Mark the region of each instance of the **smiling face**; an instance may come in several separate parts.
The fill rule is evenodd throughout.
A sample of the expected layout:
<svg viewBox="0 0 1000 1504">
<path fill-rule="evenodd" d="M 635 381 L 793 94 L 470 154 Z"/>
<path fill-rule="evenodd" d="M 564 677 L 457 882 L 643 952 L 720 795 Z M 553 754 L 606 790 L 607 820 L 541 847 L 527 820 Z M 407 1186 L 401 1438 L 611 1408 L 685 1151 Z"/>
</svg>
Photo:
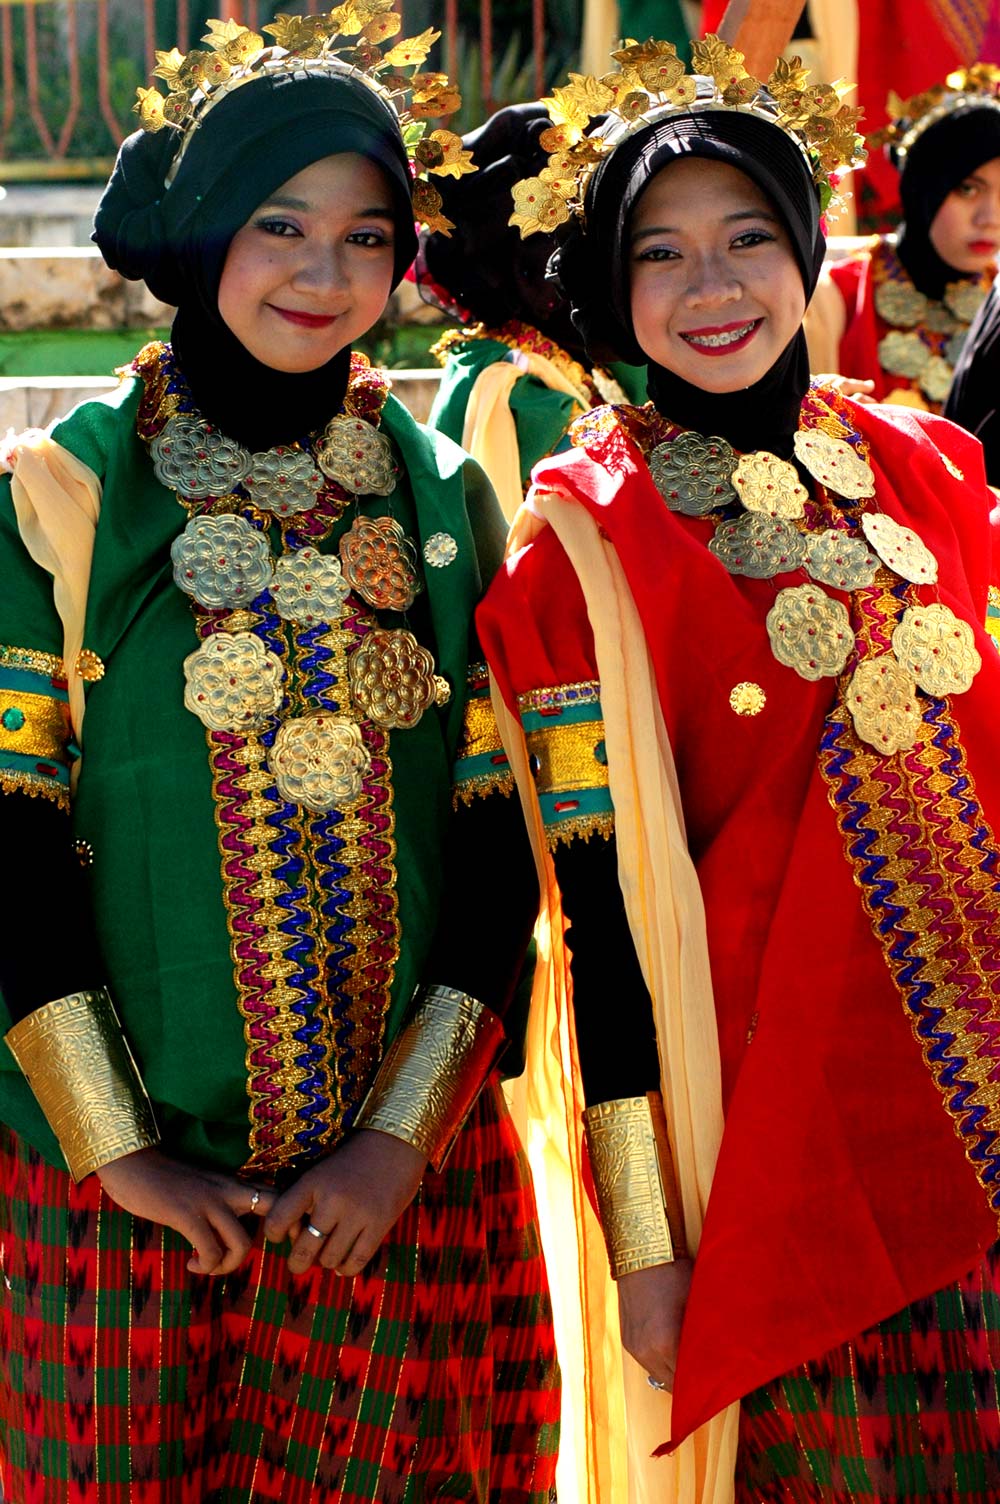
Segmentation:
<svg viewBox="0 0 1000 1504">
<path fill-rule="evenodd" d="M 274 370 L 301 374 L 319 368 L 372 327 L 385 307 L 392 286 L 394 265 L 392 196 L 386 178 L 378 166 L 360 154 L 344 153 L 322 158 L 291 178 L 264 201 L 230 243 L 219 288 L 218 305 L 222 319 L 251 355 Z"/>
<path fill-rule="evenodd" d="M 751 386 L 764 376 L 799 329 L 807 302 L 802 279 L 786 229 L 763 192 L 750 179 L 726 162 L 687 157 L 660 171 L 645 189 L 633 213 L 629 236 L 632 321 L 638 343 L 652 361 L 705 391 L 724 393 Z"/>
<path fill-rule="evenodd" d="M 932 221 L 929 234 L 932 245 L 941 259 L 958 272 L 972 274 L 984 271 L 996 257 L 1000 246 L 1000 158 L 994 158 L 980 166 L 949 193 Z"/>
</svg>

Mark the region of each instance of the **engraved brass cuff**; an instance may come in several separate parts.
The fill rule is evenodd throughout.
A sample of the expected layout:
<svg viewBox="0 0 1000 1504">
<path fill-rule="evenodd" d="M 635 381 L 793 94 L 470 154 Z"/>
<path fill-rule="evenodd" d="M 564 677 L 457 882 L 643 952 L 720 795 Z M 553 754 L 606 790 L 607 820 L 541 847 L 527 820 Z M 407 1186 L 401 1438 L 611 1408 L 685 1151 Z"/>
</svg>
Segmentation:
<svg viewBox="0 0 1000 1504">
<path fill-rule="evenodd" d="M 686 1256 L 683 1218 L 677 1193 L 662 1101 L 658 1092 L 639 1097 L 615 1100 L 588 1107 L 582 1114 L 603 1228 L 613 1278 Z"/>
<path fill-rule="evenodd" d="M 14 1025 L 4 1039 L 27 1079 L 59 1143 L 75 1182 L 109 1162 L 160 1142 L 151 1106 L 107 990 L 77 992 L 42 1006 Z"/>
<path fill-rule="evenodd" d="M 502 1022 L 488 1007 L 462 992 L 439 985 L 424 989 L 415 1015 L 388 1049 L 357 1120 L 357 1127 L 382 1131 L 411 1144 L 425 1155 L 435 1170 L 440 1170 L 456 1137 L 505 1042 Z"/>
</svg>

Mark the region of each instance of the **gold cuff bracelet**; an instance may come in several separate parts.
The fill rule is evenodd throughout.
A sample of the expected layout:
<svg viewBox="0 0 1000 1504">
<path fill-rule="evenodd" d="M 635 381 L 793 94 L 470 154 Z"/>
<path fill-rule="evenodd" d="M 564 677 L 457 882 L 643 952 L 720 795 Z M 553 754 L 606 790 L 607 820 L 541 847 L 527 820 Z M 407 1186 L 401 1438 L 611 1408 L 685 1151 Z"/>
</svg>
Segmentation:
<svg viewBox="0 0 1000 1504">
<path fill-rule="evenodd" d="M 658 1092 L 643 1096 L 606 1102 L 584 1109 L 583 1121 L 613 1279 L 651 1266 L 668 1263 L 686 1255 L 683 1221 L 670 1152 L 662 1100 Z"/>
<path fill-rule="evenodd" d="M 14 1025 L 4 1038 L 29 1083 L 59 1143 L 73 1179 L 77 1182 L 103 1165 L 159 1141 L 151 1106 L 107 990 L 77 992 L 42 1006 Z"/>
<path fill-rule="evenodd" d="M 504 1031 L 500 1019 L 482 1003 L 462 992 L 439 985 L 424 989 L 416 1013 L 388 1049 L 357 1120 L 357 1128 L 380 1130 L 415 1146 L 439 1171 L 504 1043 Z"/>
</svg>

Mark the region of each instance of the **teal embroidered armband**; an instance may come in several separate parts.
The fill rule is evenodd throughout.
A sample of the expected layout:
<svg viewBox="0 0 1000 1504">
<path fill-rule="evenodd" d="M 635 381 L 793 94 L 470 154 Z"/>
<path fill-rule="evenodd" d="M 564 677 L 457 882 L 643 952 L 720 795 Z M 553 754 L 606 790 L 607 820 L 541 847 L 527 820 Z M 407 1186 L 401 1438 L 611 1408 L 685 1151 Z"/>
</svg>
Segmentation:
<svg viewBox="0 0 1000 1504">
<path fill-rule="evenodd" d="M 17 792 L 48 798 L 68 810 L 70 766 L 77 752 L 72 742 L 67 689 L 62 661 L 54 655 L 23 648 L 0 646 L 0 788 L 4 793 Z"/>
<path fill-rule="evenodd" d="M 614 810 L 609 787 L 604 728 L 598 681 L 586 682 L 537 690 L 519 697 L 518 703 L 550 850 L 579 836 L 587 841 L 594 832 L 607 839 L 614 831 Z"/>
<path fill-rule="evenodd" d="M 453 773 L 453 805 L 460 800 L 468 805 L 473 798 L 496 792 L 509 796 L 514 786 L 512 770 L 502 744 L 491 700 L 487 665 L 480 663 L 470 667 L 463 725 Z"/>
</svg>

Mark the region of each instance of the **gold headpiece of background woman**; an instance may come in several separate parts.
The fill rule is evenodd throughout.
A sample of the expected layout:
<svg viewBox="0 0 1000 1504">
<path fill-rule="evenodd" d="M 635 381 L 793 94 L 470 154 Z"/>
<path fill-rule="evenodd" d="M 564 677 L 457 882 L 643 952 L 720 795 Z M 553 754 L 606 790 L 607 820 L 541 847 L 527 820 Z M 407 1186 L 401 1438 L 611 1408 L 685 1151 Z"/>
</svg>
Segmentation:
<svg viewBox="0 0 1000 1504">
<path fill-rule="evenodd" d="M 451 114 L 461 106 L 461 96 L 444 73 L 418 71 L 442 33 L 429 29 L 415 37 L 392 43 L 402 28 L 401 17 L 392 10 L 393 0 L 351 0 L 320 16 L 279 15 L 261 29 L 275 40 L 267 45 L 262 35 L 234 21 L 209 20 L 204 49 L 157 51 L 153 76 L 168 85 L 166 98 L 154 87 L 138 89 L 135 109 L 142 129 L 156 131 L 169 127 L 178 133 L 178 146 L 167 180 L 171 181 L 195 130 L 215 104 L 236 88 L 268 73 L 352 73 L 377 92 L 396 113 L 414 173 L 413 206 L 416 219 L 447 236 L 454 225 L 441 213 L 443 200 L 426 174 L 458 177 L 477 170 L 458 135 L 445 129 L 428 130 L 428 120 Z"/>
<path fill-rule="evenodd" d="M 600 77 L 569 74 L 570 83 L 542 101 L 554 124 L 538 138 L 549 155 L 547 166 L 535 177 L 520 181 L 513 189 L 515 211 L 508 222 L 519 227 L 522 238 L 540 231 L 548 234 L 574 214 L 582 216 L 586 188 L 596 164 L 640 126 L 683 111 L 725 108 L 755 113 L 779 126 L 796 140 L 811 166 L 825 213 L 839 203 L 832 178 L 865 161 L 863 139 L 856 130 L 862 111 L 842 104 L 851 87 L 843 82 L 811 84 L 799 57 L 780 59 L 765 83 L 746 72 L 744 54 L 712 34 L 692 44 L 692 74 L 688 74 L 672 43 L 651 39 L 640 44 L 630 40 L 611 56 L 619 68 Z M 594 116 L 608 115 L 610 124 L 593 136 L 587 134 Z"/>
<path fill-rule="evenodd" d="M 886 103 L 886 112 L 890 119 L 889 124 L 869 136 L 869 145 L 874 147 L 889 143 L 893 146 L 896 163 L 901 167 L 909 151 L 926 129 L 954 111 L 974 106 L 1000 109 L 1000 66 L 978 62 L 949 74 L 945 81 L 904 100 L 891 90 Z"/>
</svg>

